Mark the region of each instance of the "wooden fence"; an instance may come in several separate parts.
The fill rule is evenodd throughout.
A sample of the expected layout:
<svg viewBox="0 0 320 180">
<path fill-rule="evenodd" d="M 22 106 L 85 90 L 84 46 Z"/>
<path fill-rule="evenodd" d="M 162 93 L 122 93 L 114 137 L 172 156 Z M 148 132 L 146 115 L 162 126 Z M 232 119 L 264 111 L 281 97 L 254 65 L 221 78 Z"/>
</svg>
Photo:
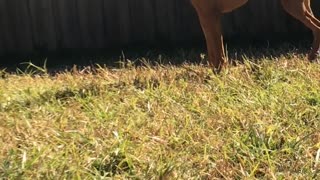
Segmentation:
<svg viewBox="0 0 320 180">
<path fill-rule="evenodd" d="M 0 0 L 0 55 L 8 53 L 28 53 L 38 50 L 47 50 L 52 51 L 69 48 L 107 48 L 118 47 L 135 44 L 145 44 L 168 43 L 191 42 L 204 40 L 195 12 L 190 4 L 190 0 Z M 281 8 L 279 0 L 251 0 L 248 4 L 231 14 L 226 15 L 223 22 L 225 35 L 229 37 L 238 33 L 254 34 L 263 36 L 266 33 L 306 32 L 305 28 L 286 14 Z M 313 1 L 313 8 L 319 8 L 320 1 Z"/>
</svg>

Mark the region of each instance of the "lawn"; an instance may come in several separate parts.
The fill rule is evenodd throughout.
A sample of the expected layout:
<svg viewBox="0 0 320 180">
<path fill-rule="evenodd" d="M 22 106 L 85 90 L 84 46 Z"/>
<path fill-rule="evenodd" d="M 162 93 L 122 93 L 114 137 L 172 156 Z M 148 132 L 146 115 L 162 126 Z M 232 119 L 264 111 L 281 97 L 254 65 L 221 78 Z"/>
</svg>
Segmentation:
<svg viewBox="0 0 320 180">
<path fill-rule="evenodd" d="M 214 75 L 207 65 L 187 63 L 177 65 L 161 64 L 151 65 L 146 58 L 140 58 L 139 65 L 127 60 L 123 61 L 121 68 L 101 67 L 75 68 L 57 73 L 49 73 L 45 67 L 37 67 L 30 63 L 28 68 L 10 74 L 3 69 L 0 73 L 0 179 L 101 179 L 105 178 L 128 179 L 239 179 L 247 178 L 268 179 L 315 179 L 320 178 L 320 64 L 308 63 L 302 55 L 286 54 L 278 57 L 266 57 L 255 60 L 248 58 L 242 63 L 229 67 L 219 75 Z"/>
</svg>

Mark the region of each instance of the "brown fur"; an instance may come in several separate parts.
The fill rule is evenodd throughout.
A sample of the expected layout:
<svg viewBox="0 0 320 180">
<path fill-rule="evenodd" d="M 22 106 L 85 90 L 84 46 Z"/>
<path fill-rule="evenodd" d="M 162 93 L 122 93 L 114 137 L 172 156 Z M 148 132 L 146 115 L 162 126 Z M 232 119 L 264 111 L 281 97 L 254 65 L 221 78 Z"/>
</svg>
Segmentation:
<svg viewBox="0 0 320 180">
<path fill-rule="evenodd" d="M 208 53 L 208 60 L 211 67 L 218 73 L 227 63 L 225 56 L 223 41 L 223 38 L 221 30 L 221 16 L 225 13 L 230 12 L 243 5 L 249 1 L 247 0 L 191 0 L 192 3 L 197 12 L 206 40 Z M 308 60 L 312 61 L 316 59 L 320 48 L 320 22 L 313 14 L 312 10 L 310 6 L 310 0 L 281 0 L 281 4 L 286 11 L 288 13 L 300 21 L 312 30 L 314 38 L 312 48 L 308 56 Z"/>
</svg>

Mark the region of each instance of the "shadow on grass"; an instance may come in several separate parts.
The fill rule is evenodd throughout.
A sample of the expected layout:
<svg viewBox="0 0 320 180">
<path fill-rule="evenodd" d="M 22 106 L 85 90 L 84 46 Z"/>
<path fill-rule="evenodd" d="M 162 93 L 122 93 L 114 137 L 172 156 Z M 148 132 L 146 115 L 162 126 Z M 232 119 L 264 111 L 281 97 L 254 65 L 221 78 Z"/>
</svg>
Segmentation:
<svg viewBox="0 0 320 180">
<path fill-rule="evenodd" d="M 65 71 L 70 71 L 75 66 L 79 69 L 87 67 L 96 68 L 98 63 L 101 67 L 116 68 L 122 68 L 131 63 L 136 66 L 145 65 L 146 63 L 151 66 L 160 64 L 163 65 L 174 65 L 178 66 L 184 63 L 202 64 L 206 64 L 206 50 L 205 46 L 197 44 L 193 47 L 181 45 L 180 48 L 174 47 L 159 48 L 155 47 L 138 47 L 110 50 L 98 49 L 90 50 L 72 49 L 60 51 L 57 53 L 44 53 L 46 52 L 35 53 L 31 55 L 21 55 L 13 54 L 0 57 L 0 69 L 6 69 L 6 72 L 12 73 L 17 71 L 18 68 L 23 71 L 28 68 L 28 62 L 32 62 L 36 66 L 42 67 L 46 61 L 46 67 L 49 74 L 53 74 Z M 232 64 L 241 63 L 244 59 L 257 62 L 263 59 L 276 59 L 282 56 L 293 55 L 305 56 L 310 48 L 310 42 L 308 41 L 302 40 L 298 42 L 284 41 L 279 42 L 275 41 L 268 41 L 254 40 L 249 42 L 239 39 L 231 41 L 227 40 L 225 45 L 228 57 Z"/>
</svg>

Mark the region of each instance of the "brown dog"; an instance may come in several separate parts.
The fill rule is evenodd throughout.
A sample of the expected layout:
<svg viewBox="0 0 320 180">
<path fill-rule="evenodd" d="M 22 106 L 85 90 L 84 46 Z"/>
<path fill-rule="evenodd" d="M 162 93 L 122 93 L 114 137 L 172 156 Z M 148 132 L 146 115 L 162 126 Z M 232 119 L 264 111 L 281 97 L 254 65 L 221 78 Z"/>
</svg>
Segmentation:
<svg viewBox="0 0 320 180">
<path fill-rule="evenodd" d="M 196 10 L 199 17 L 202 28 L 206 39 L 208 54 L 209 65 L 213 68 L 215 72 L 219 72 L 226 64 L 225 52 L 224 51 L 223 38 L 221 30 L 221 16 L 225 13 L 230 12 L 235 9 L 243 5 L 249 1 L 247 0 L 191 0 L 192 3 Z M 314 16 L 310 6 L 310 0 L 281 0 L 282 5 L 287 12 L 294 17 L 299 20 L 312 30 L 314 38 L 312 48 L 307 58 L 311 61 L 316 60 L 320 46 L 320 21 Z"/>
</svg>

